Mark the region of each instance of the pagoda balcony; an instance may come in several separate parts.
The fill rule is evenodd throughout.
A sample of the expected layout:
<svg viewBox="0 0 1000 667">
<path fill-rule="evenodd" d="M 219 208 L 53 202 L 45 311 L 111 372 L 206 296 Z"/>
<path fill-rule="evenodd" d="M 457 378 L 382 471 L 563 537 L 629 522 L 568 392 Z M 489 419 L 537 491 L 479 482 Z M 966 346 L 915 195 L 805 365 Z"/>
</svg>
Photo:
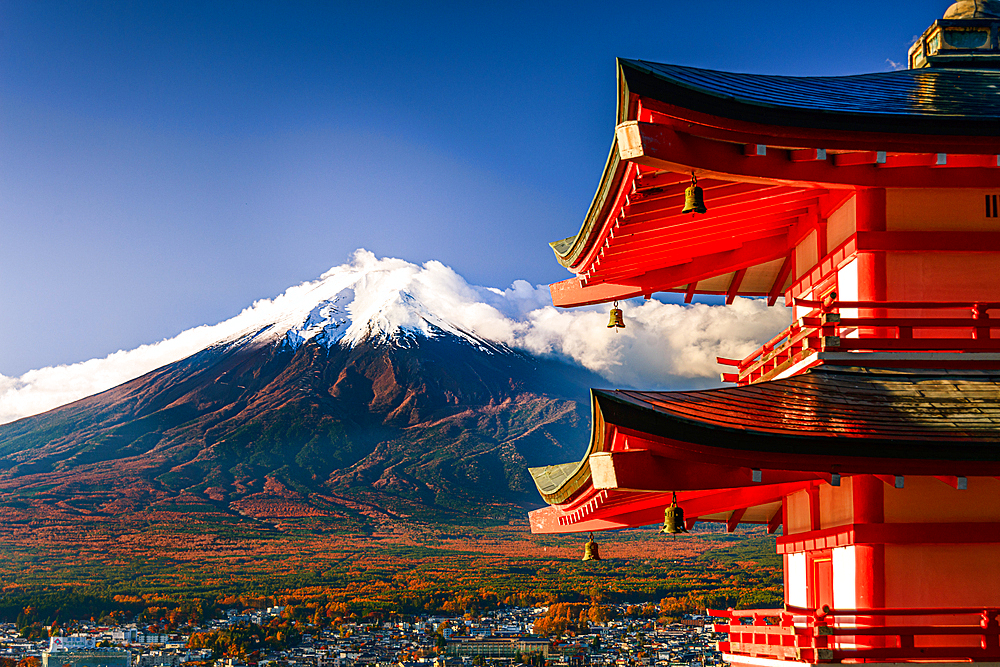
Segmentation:
<svg viewBox="0 0 1000 667">
<path fill-rule="evenodd" d="M 832 610 L 826 605 L 815 611 L 792 607 L 782 610 L 708 610 L 708 615 L 727 619 L 729 623 L 715 624 L 714 630 L 729 636 L 718 645 L 726 661 L 738 665 L 766 665 L 781 661 L 811 664 L 872 662 L 889 663 L 912 662 L 997 662 L 1000 658 L 1000 626 L 997 619 L 999 609 L 967 608 L 913 608 Z"/>
<path fill-rule="evenodd" d="M 793 299 L 797 311 L 809 309 L 789 327 L 742 360 L 718 357 L 718 363 L 736 368 L 736 373 L 723 373 L 722 380 L 741 386 L 791 375 L 829 359 L 841 365 L 915 367 L 933 365 L 941 368 L 957 361 L 957 353 L 1000 353 L 1000 321 L 1000 317 L 990 317 L 990 311 L 1000 310 L 1000 303 L 904 301 L 884 302 Z M 980 357 L 977 367 L 985 368 Z"/>
</svg>

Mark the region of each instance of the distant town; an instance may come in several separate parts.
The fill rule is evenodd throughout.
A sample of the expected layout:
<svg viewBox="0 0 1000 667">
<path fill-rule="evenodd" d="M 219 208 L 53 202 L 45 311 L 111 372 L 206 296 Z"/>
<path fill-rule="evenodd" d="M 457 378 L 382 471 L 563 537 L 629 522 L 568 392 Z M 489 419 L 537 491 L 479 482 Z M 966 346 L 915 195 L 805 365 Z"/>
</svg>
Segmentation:
<svg viewBox="0 0 1000 667">
<path fill-rule="evenodd" d="M 258 610 L 225 609 L 223 616 L 181 633 L 164 634 L 140 623 L 105 628 L 92 622 L 71 622 L 72 634 L 53 627 L 53 636 L 28 638 L 15 623 L 0 624 L 0 667 L 177 667 L 182 664 L 218 667 L 310 666 L 317 667 L 449 667 L 493 665 L 543 667 L 595 665 L 621 667 L 715 665 L 722 662 L 715 643 L 723 637 L 714 633 L 710 618 L 693 614 L 665 623 L 635 613 L 639 607 L 610 605 L 608 614 L 616 619 L 547 636 L 536 633 L 550 617 L 548 607 L 508 608 L 477 617 L 422 616 L 388 622 L 345 622 L 334 628 L 325 628 L 285 638 L 288 646 L 279 649 L 258 640 L 266 635 L 265 625 L 280 617 L 284 608 L 279 606 Z"/>
</svg>

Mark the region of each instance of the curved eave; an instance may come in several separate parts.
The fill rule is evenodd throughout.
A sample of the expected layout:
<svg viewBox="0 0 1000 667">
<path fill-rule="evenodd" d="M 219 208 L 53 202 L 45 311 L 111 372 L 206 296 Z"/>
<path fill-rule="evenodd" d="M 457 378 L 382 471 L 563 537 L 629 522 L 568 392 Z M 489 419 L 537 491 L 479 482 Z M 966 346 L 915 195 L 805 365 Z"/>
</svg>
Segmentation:
<svg viewBox="0 0 1000 667">
<path fill-rule="evenodd" d="M 576 235 L 550 244 L 560 264 L 572 270 L 578 266 L 582 258 L 586 256 L 598 237 L 602 226 L 614 204 L 614 196 L 619 190 L 629 165 L 622 162 L 616 136 L 612 144 L 597 190 L 580 229 Z M 616 112 L 617 124 L 633 118 L 636 108 L 635 100 L 630 96 L 621 59 L 617 59 L 617 83 L 618 99 Z"/>
<path fill-rule="evenodd" d="M 542 498 L 549 504 L 560 504 L 564 503 L 590 485 L 591 476 L 590 455 L 604 450 L 605 423 L 597 399 L 596 390 L 591 389 L 592 430 L 591 439 L 586 453 L 581 461 L 528 469 Z"/>
<path fill-rule="evenodd" d="M 836 77 L 790 77 L 740 74 L 619 59 L 620 77 L 629 93 L 709 115 L 739 121 L 775 126 L 857 133 L 867 132 L 952 137 L 1000 137 L 1000 72 L 988 70 L 925 69 Z"/>
<path fill-rule="evenodd" d="M 613 196 L 620 188 L 627 165 L 620 161 L 617 139 L 613 143 L 596 193 L 579 232 L 575 235 L 559 241 L 551 242 L 550 245 L 561 265 L 572 270 L 578 264 L 581 257 L 586 255 L 597 238 L 603 221 L 608 216 L 608 209 L 613 206 Z"/>
<path fill-rule="evenodd" d="M 583 279 L 579 285 L 609 283 L 609 287 L 586 298 L 567 293 L 557 305 L 569 306 L 603 302 L 658 291 L 683 291 L 684 284 L 637 285 L 631 275 L 611 276 L 606 268 L 594 273 L 594 263 L 629 195 L 629 186 L 645 174 L 694 172 L 723 181 L 794 185 L 803 188 L 906 187 L 971 187 L 995 182 L 1000 141 L 1000 92 L 976 106 L 977 114 L 948 113 L 962 99 L 954 80 L 963 71 L 902 73 L 848 77 L 764 77 L 659 65 L 678 74 L 674 79 L 654 70 L 654 64 L 618 59 L 618 129 L 593 200 L 577 234 L 550 244 L 559 263 Z M 783 154 L 743 161 L 729 154 L 742 149 L 742 142 L 800 150 L 814 148 L 843 152 L 887 150 L 902 154 L 954 153 L 965 168 L 934 169 L 930 167 L 876 169 L 870 164 L 844 167 L 839 160 L 791 164 Z M 823 98 L 819 91 L 824 85 L 848 89 L 858 107 L 867 87 L 877 92 L 882 84 L 893 92 L 882 105 L 897 112 L 869 113 L 822 108 L 805 108 L 724 94 L 726 76 L 745 88 L 760 80 L 762 86 L 779 84 Z M 920 99 L 907 108 L 907 85 L 920 81 L 914 92 L 935 100 L 933 88 L 925 83 L 946 76 L 950 90 L 937 110 Z M 965 77 L 976 82 L 976 91 L 1000 89 L 1000 73 L 967 72 Z M 714 293 L 698 283 L 712 275 L 685 275 L 691 293 Z M 717 78 L 719 90 L 712 90 L 683 79 Z M 669 153 L 657 154 L 654 147 L 672 145 Z M 750 263 L 729 268 L 729 272 L 754 266 Z M 754 257 L 757 264 L 777 257 Z M 637 145 L 621 146 L 634 140 Z"/>
<path fill-rule="evenodd" d="M 573 501 L 592 482 L 591 456 L 648 449 L 661 455 L 695 461 L 796 471 L 842 471 L 871 474 L 969 474 L 971 464 L 978 474 L 1000 474 L 1000 375 L 989 371 L 940 371 L 900 372 L 821 368 L 793 377 L 742 387 L 682 392 L 652 392 L 592 390 L 593 435 L 585 458 L 571 468 L 560 466 L 532 469 L 542 497 L 551 505 Z"/>
</svg>

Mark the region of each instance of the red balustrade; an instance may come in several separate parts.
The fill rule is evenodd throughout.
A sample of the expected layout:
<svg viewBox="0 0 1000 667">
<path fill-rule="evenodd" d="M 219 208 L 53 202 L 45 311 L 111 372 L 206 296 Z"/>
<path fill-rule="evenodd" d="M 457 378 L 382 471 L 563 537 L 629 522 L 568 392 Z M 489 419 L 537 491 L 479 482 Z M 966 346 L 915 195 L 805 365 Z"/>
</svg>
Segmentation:
<svg viewBox="0 0 1000 667">
<path fill-rule="evenodd" d="M 715 632 L 728 633 L 728 639 L 719 643 L 719 651 L 734 657 L 737 664 L 740 656 L 809 663 L 934 661 L 995 662 L 1000 660 L 1000 624 L 997 619 L 1000 609 L 967 608 L 849 609 L 832 610 L 825 605 L 820 611 L 789 607 L 784 610 L 708 610 L 708 615 L 728 619 L 729 623 L 715 624 Z"/>
<path fill-rule="evenodd" d="M 1000 329 L 1000 317 L 991 318 L 988 311 L 1000 309 L 1000 303 L 946 302 L 907 302 L 839 301 L 830 299 L 822 301 L 795 299 L 795 307 L 811 309 L 791 326 L 741 360 L 718 358 L 719 363 L 735 367 L 738 372 L 724 374 L 722 379 L 742 385 L 770 378 L 819 351 L 859 352 L 1000 352 L 1000 337 L 992 338 L 992 332 Z M 957 315 L 942 317 L 928 315 L 927 311 L 955 311 Z"/>
</svg>

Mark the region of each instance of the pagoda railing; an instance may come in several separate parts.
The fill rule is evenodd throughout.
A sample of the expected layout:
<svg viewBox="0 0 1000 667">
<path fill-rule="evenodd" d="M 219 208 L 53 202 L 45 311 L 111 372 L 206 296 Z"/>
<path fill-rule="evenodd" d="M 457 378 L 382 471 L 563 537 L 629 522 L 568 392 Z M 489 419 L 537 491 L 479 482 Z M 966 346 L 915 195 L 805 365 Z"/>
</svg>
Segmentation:
<svg viewBox="0 0 1000 667">
<path fill-rule="evenodd" d="M 715 632 L 728 633 L 728 639 L 719 643 L 720 652 L 736 657 L 740 656 L 811 663 L 924 661 L 993 662 L 1000 660 L 1000 624 L 997 619 L 1000 609 L 982 608 L 831 609 L 825 605 L 820 611 L 789 607 L 784 610 L 708 610 L 710 616 L 728 619 L 728 623 L 714 625 Z"/>
<path fill-rule="evenodd" d="M 1000 303 L 901 301 L 891 302 L 826 300 L 822 301 L 795 299 L 794 306 L 811 309 L 782 332 L 743 359 L 717 358 L 720 364 L 736 367 L 737 373 L 723 373 L 723 380 L 743 385 L 769 378 L 817 351 L 865 352 L 1000 352 L 1000 333 L 994 338 L 992 332 L 1000 330 L 1000 317 L 990 318 L 990 310 L 1000 310 Z M 950 311 L 943 317 L 941 311 Z"/>
</svg>

